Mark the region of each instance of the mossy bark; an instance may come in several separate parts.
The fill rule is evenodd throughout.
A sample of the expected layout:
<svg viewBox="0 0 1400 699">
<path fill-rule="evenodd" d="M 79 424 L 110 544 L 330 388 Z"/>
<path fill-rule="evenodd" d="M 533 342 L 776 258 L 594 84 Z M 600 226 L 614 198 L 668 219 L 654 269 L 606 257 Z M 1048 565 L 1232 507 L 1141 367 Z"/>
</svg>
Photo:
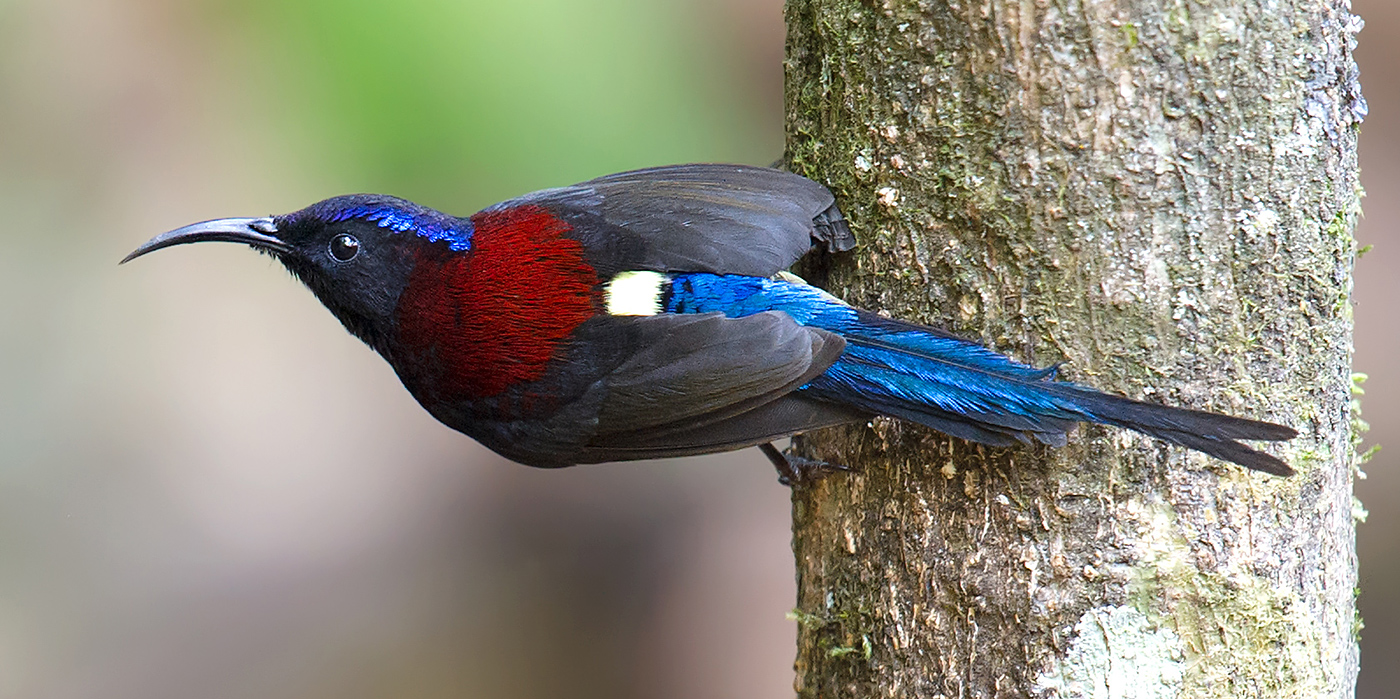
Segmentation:
<svg viewBox="0 0 1400 699">
<path fill-rule="evenodd" d="M 787 161 L 795 171 L 830 184 L 862 241 L 857 251 L 831 260 L 829 286 L 854 304 L 954 330 L 1023 360 L 1064 366 L 1060 376 L 1135 397 L 1295 425 L 1303 436 L 1269 448 L 1300 471 L 1287 480 L 1261 475 L 1129 432 L 1086 425 L 1066 448 L 985 448 L 895 421 L 813 434 L 801 445 L 809 454 L 857 468 L 793 491 L 794 546 L 799 577 L 797 691 L 801 697 L 1350 697 L 1357 668 L 1350 396 L 1352 228 L 1359 211 L 1355 131 L 1364 110 L 1350 53 L 1359 24 L 1338 0 L 788 0 Z"/>
</svg>

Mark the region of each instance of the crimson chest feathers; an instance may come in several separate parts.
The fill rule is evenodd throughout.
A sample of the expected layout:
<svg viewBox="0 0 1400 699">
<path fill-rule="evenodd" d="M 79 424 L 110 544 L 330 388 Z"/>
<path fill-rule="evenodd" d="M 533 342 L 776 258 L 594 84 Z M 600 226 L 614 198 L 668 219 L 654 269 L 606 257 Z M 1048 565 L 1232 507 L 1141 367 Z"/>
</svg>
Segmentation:
<svg viewBox="0 0 1400 699">
<path fill-rule="evenodd" d="M 396 346 L 402 376 L 422 401 L 431 402 L 492 398 L 511 387 L 541 379 L 576 328 L 599 311 L 599 276 L 586 259 L 582 243 L 568 236 L 571 226 L 540 206 L 525 205 L 480 213 L 470 218 L 474 228 L 470 252 L 456 252 L 442 245 L 422 245 L 396 310 L 398 334 Z"/>
</svg>

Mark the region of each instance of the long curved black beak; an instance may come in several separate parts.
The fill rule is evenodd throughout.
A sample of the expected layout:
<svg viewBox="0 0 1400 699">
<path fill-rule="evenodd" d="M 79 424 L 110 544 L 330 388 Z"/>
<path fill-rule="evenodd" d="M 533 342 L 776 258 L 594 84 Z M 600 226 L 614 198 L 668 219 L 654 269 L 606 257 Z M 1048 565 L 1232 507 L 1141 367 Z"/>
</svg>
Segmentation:
<svg viewBox="0 0 1400 699">
<path fill-rule="evenodd" d="M 288 253 L 293 250 L 288 244 L 275 236 L 277 229 L 274 220 L 270 217 L 255 218 L 229 218 L 212 220 L 189 225 L 158 235 L 140 246 L 124 258 L 119 264 L 123 264 L 146 254 L 163 248 L 190 243 L 213 241 L 243 243 L 258 248 L 280 253 Z"/>
</svg>

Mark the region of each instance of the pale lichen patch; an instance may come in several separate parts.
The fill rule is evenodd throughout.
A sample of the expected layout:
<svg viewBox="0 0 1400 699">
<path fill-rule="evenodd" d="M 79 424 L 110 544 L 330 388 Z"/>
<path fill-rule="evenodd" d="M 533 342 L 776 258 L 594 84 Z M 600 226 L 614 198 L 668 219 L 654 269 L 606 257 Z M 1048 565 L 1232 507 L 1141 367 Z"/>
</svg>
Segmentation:
<svg viewBox="0 0 1400 699">
<path fill-rule="evenodd" d="M 1183 641 L 1170 629 L 1156 627 L 1146 615 L 1128 606 L 1106 606 L 1088 610 L 1076 624 L 1068 652 L 1037 678 L 1035 689 L 1049 696 L 1064 699 L 1173 699 L 1179 695 L 1186 663 Z"/>
</svg>

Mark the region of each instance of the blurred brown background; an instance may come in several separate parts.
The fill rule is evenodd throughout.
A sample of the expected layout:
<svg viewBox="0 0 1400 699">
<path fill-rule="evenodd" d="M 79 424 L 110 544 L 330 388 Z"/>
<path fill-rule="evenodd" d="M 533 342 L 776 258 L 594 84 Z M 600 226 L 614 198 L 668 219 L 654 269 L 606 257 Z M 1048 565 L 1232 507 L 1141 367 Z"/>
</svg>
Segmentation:
<svg viewBox="0 0 1400 699">
<path fill-rule="evenodd" d="M 434 422 L 414 404 L 386 366 L 350 336 L 271 260 L 230 246 L 185 247 L 118 270 L 114 262 L 149 235 L 202 218 L 288 211 L 334 193 L 385 190 L 460 214 L 520 192 L 643 165 L 700 160 L 770 163 L 782 150 L 780 0 L 521 0 L 473 5 L 445 0 L 200 0 L 0 0 L 0 538 L 0 698 L 485 697 L 790 697 L 794 636 L 787 494 L 758 453 L 544 472 L 512 465 Z M 1358 236 L 1375 246 L 1357 269 L 1357 370 L 1371 374 L 1365 404 L 1372 442 L 1390 442 L 1357 490 L 1372 516 L 1361 529 L 1364 699 L 1395 696 L 1400 683 L 1400 400 L 1400 240 L 1392 233 L 1400 216 L 1400 7 L 1392 0 L 1354 0 L 1367 25 L 1358 55 L 1372 112 L 1362 135 L 1368 212 Z"/>
</svg>

